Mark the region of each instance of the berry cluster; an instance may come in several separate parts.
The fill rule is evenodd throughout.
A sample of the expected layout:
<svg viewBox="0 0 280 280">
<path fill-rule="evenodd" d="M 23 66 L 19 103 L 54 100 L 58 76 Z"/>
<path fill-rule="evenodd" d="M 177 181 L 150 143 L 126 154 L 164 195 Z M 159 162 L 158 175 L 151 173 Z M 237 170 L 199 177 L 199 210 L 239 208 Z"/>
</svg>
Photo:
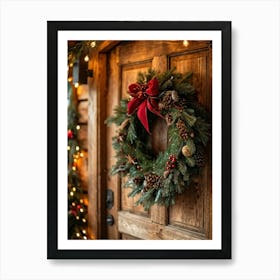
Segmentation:
<svg viewBox="0 0 280 280">
<path fill-rule="evenodd" d="M 174 155 L 170 155 L 168 161 L 166 163 L 166 170 L 169 171 L 175 168 L 176 166 L 177 160 L 175 156 Z"/>
</svg>

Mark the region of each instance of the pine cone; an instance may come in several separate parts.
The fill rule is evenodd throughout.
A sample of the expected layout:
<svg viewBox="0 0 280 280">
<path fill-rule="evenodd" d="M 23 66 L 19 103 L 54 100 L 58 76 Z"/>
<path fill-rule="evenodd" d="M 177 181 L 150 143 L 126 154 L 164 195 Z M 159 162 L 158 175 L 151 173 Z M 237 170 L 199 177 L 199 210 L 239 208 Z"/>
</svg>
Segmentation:
<svg viewBox="0 0 280 280">
<path fill-rule="evenodd" d="M 176 124 L 177 129 L 178 127 L 180 137 L 184 140 L 187 140 L 188 138 L 187 128 L 185 124 L 182 120 L 179 119 Z"/>
<path fill-rule="evenodd" d="M 173 102 L 172 95 L 171 91 L 167 91 L 164 96 L 161 102 L 160 103 L 160 107 L 163 109 L 170 109 L 172 105 Z"/>
<path fill-rule="evenodd" d="M 205 166 L 206 162 L 206 157 L 202 150 L 203 149 L 199 149 L 193 156 L 194 160 L 195 160 L 196 164 L 198 167 L 202 167 Z"/>
<path fill-rule="evenodd" d="M 145 175 L 144 188 L 144 192 L 148 191 L 149 189 L 153 188 L 157 189 L 157 188 L 161 187 L 162 183 L 162 177 L 158 175 L 153 173 L 148 173 L 150 174 Z"/>
</svg>

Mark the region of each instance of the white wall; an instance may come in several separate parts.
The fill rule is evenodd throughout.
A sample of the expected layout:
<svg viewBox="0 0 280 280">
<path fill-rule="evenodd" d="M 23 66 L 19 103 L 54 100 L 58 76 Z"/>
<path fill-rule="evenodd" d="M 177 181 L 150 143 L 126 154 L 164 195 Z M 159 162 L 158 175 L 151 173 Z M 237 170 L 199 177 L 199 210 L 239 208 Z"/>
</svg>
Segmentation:
<svg viewBox="0 0 280 280">
<path fill-rule="evenodd" d="M 1 48 L 1 77 L 0 86 L 1 142 L 0 208 L 1 212 L 0 251 L 0 278 L 4 280 L 11 279 L 81 279 L 133 279 L 154 279 L 280 279 L 279 260 L 280 247 L 279 214 L 279 99 L 279 19 L 280 1 L 276 1 L 145 1 L 66 1 L 35 1 L 24 1 L 2 0 L 0 4 Z M 123 261 L 71 260 L 51 261 L 46 259 L 46 185 L 47 181 L 46 166 L 46 120 L 46 43 L 46 20 L 231 20 L 233 29 L 232 43 L 233 51 L 232 99 L 233 113 L 233 135 L 232 140 L 233 170 L 232 198 L 233 204 L 233 260 L 209 260 L 167 260 Z"/>
</svg>

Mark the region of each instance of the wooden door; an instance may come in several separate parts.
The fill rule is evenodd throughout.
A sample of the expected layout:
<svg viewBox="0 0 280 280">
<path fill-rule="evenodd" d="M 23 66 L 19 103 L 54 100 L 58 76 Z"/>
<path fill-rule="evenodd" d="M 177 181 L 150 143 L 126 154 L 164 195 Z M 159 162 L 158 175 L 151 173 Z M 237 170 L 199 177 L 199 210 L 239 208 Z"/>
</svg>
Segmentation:
<svg viewBox="0 0 280 280">
<path fill-rule="evenodd" d="M 114 206 L 110 209 L 104 209 L 105 213 L 114 217 L 114 225 L 105 225 L 106 237 L 110 239 L 211 239 L 212 233 L 212 223 L 211 206 L 212 202 L 211 189 L 211 142 L 208 148 L 208 162 L 197 181 L 183 194 L 177 197 L 175 205 L 169 208 L 155 205 L 148 211 L 144 211 L 143 206 L 135 206 L 136 198 L 128 198 L 127 194 L 131 190 L 122 188 L 123 181 L 117 176 L 110 176 L 110 169 L 114 162 L 114 151 L 112 147 L 112 137 L 115 133 L 116 127 L 107 128 L 102 143 L 104 150 L 102 158 L 106 158 L 105 162 L 106 168 L 103 188 L 112 190 L 114 194 Z M 128 85 L 135 82 L 139 71 L 145 72 L 149 67 L 162 72 L 175 66 L 180 73 L 193 72 L 192 82 L 198 92 L 199 100 L 211 114 L 212 91 L 211 80 L 212 50 L 210 41 L 190 41 L 186 47 L 182 41 L 126 41 L 120 43 L 104 53 L 106 62 L 106 98 L 104 102 L 106 107 L 106 117 L 110 116 L 113 112 L 114 107 L 118 104 L 121 98 L 128 97 L 126 93 Z M 163 123 L 156 125 L 152 133 L 152 139 L 166 139 L 166 130 Z M 164 150 L 164 140 L 159 144 Z"/>
</svg>

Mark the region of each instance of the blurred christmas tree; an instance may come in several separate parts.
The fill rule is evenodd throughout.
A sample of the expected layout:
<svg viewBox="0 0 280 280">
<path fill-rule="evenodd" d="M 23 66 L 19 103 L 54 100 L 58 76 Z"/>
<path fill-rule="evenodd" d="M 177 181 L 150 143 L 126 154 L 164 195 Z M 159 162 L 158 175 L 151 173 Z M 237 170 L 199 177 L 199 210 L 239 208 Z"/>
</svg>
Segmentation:
<svg viewBox="0 0 280 280">
<path fill-rule="evenodd" d="M 68 239 L 88 239 L 87 226 L 88 228 L 87 213 L 87 192 L 82 188 L 79 171 L 79 168 L 81 164 L 81 161 L 84 156 L 84 152 L 79 145 L 78 138 L 78 134 L 80 127 L 78 123 L 79 117 L 77 111 L 77 102 L 76 91 L 74 87 L 69 82 L 68 87 L 68 148 L 67 146 L 68 152 Z"/>
</svg>

